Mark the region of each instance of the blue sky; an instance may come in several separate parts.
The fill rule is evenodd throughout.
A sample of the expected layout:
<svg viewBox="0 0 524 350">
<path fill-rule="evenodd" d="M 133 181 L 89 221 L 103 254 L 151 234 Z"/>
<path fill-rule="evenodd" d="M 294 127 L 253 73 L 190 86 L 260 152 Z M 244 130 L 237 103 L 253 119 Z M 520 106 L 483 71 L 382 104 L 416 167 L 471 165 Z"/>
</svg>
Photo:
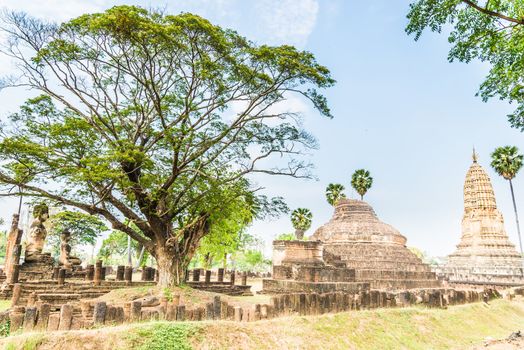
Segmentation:
<svg viewBox="0 0 524 350">
<path fill-rule="evenodd" d="M 200 14 L 215 23 L 235 30 L 258 43 L 279 44 L 289 43 L 314 53 L 319 62 L 330 68 L 337 84 L 326 92 L 335 119 L 330 120 L 321 117 L 308 106 L 297 101 L 290 101 L 289 105 L 304 112 L 305 127 L 317 137 L 321 147 L 311 155 L 318 181 L 310 181 L 271 177 L 256 178 L 269 195 L 283 195 L 291 208 L 306 207 L 312 210 L 314 217 L 311 233 L 332 216 L 332 209 L 324 200 L 324 189 L 329 182 L 341 182 L 349 188 L 350 174 L 357 168 L 369 168 L 374 178 L 374 186 L 365 198 L 375 209 L 380 218 L 399 229 L 408 239 L 408 245 L 417 247 L 434 255 L 445 255 L 452 252 L 460 237 L 460 223 L 463 209 L 462 188 L 465 174 L 471 163 L 471 150 L 474 145 L 479 153 L 479 161 L 491 176 L 500 209 L 504 215 L 509 236 L 513 242 L 517 241 L 508 184 L 489 168 L 489 154 L 495 147 L 509 144 L 517 146 L 524 151 L 523 134 L 509 127 L 505 116 L 514 108 L 503 101 L 483 102 L 474 95 L 489 67 L 476 61 L 470 64 L 448 63 L 446 58 L 449 47 L 445 36 L 427 33 L 416 43 L 404 33 L 409 1 L 277 0 L 244 1 L 238 0 L 137 1 L 67 0 L 0 0 L 0 7 L 24 10 L 33 15 L 55 20 L 64 20 L 88 12 L 99 11 L 117 4 L 137 4 L 148 7 L 161 7 L 172 13 L 189 12 Z M 267 240 L 266 252 L 270 251 L 270 241 L 276 234 L 293 231 L 289 219 L 285 217 L 275 221 L 255 223 L 249 230 Z M 0 119 L 15 109 L 31 92 L 16 90 L 0 91 Z M 0 216 L 8 219 L 16 209 L 15 202 L 0 198 Z M 524 211 L 524 182 L 518 176 L 515 181 L 517 204 Z M 0 59 L 0 73 L 9 72 L 9 66 L 4 57 Z M 347 190 L 349 197 L 355 197 L 354 191 Z"/>
</svg>

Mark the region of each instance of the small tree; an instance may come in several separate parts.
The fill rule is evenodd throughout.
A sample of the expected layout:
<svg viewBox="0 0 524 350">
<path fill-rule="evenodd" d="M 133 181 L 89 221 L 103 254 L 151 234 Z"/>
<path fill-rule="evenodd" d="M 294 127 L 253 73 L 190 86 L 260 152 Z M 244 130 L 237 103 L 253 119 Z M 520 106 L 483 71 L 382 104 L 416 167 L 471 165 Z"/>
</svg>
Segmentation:
<svg viewBox="0 0 524 350">
<path fill-rule="evenodd" d="M 491 155 L 492 160 L 491 163 L 492 168 L 501 176 L 509 182 L 515 216 L 520 248 L 521 255 L 524 255 L 521 236 L 519 221 L 513 186 L 512 180 L 513 180 L 520 169 L 522 168 L 524 156 L 518 153 L 518 148 L 514 146 L 497 147 Z"/>
<path fill-rule="evenodd" d="M 297 208 L 292 212 L 291 217 L 291 221 L 295 230 L 295 234 L 297 239 L 302 240 L 304 236 L 305 231 L 306 231 L 311 227 L 312 219 L 312 214 L 310 210 L 305 208 Z"/>
<path fill-rule="evenodd" d="M 351 183 L 352 187 L 357 191 L 363 201 L 363 197 L 371 187 L 373 183 L 373 179 L 370 175 L 370 172 L 364 169 L 359 169 L 354 172 L 352 176 Z"/>
<path fill-rule="evenodd" d="M 345 194 L 342 192 L 346 189 L 345 188 L 342 184 L 338 184 L 330 183 L 327 187 L 325 193 L 327 201 L 330 205 L 335 206 L 340 199 L 346 198 Z"/>
<path fill-rule="evenodd" d="M 71 234 L 71 239 L 70 243 L 72 246 L 79 245 L 94 245 L 101 233 L 108 230 L 107 226 L 98 217 L 76 211 L 70 211 L 66 210 L 51 216 L 49 221 L 50 225 L 49 233 L 47 239 L 47 244 L 51 249 L 54 256 L 58 256 L 60 252 L 60 235 L 64 230 L 69 230 Z"/>
<path fill-rule="evenodd" d="M 295 234 L 291 233 L 282 233 L 275 237 L 275 240 L 294 240 L 296 238 Z"/>
</svg>

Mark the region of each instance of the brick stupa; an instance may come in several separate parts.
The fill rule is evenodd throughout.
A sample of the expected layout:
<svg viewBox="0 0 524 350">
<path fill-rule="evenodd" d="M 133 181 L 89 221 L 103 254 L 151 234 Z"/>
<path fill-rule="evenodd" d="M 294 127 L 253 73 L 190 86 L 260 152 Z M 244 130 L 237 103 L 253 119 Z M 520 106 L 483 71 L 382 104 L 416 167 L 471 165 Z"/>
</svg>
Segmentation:
<svg viewBox="0 0 524 350">
<path fill-rule="evenodd" d="M 464 212 L 462 222 L 462 236 L 455 252 L 448 257 L 448 261 L 442 271 L 449 281 L 455 283 L 507 285 L 524 285 L 523 270 L 523 260 L 513 244 L 509 240 L 504 227 L 504 219 L 497 207 L 495 196 L 488 173 L 477 163 L 477 154 L 473 153 L 473 162 L 466 175 L 464 186 Z"/>
<path fill-rule="evenodd" d="M 315 233 L 310 237 L 310 241 L 321 241 L 324 249 L 324 260 L 329 261 L 339 261 L 344 263 L 345 267 L 355 270 L 355 281 L 360 282 L 369 282 L 372 288 L 381 289 L 406 289 L 439 287 L 440 283 L 436 278 L 430 267 L 406 247 L 406 239 L 400 232 L 390 225 L 380 221 L 372 207 L 364 201 L 352 199 L 342 199 L 337 203 L 333 217 L 329 222 L 317 229 Z"/>
</svg>

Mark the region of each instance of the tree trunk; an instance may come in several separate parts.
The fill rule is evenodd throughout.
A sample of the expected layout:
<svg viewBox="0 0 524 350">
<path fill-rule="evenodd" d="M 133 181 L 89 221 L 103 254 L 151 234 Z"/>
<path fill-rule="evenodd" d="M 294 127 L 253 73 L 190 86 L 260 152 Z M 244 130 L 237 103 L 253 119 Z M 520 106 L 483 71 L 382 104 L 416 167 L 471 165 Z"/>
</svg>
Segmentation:
<svg viewBox="0 0 524 350">
<path fill-rule="evenodd" d="M 296 229 L 295 234 L 295 235 L 298 240 L 302 240 L 304 236 L 305 231 L 304 230 Z"/>
<path fill-rule="evenodd" d="M 515 216 L 517 229 L 518 236 L 519 240 L 519 244 L 521 257 L 524 257 L 524 255 L 522 243 L 520 228 L 518 215 L 515 198 L 514 193 L 514 191 L 511 179 L 509 179 L 511 193 Z M 523 272 L 524 274 L 524 269 Z"/>
<path fill-rule="evenodd" d="M 167 287 L 172 286 L 179 285 L 184 283 L 184 277 L 186 268 L 188 264 L 184 262 L 183 258 L 178 256 L 173 252 L 168 250 L 164 247 L 160 247 L 155 250 L 155 257 L 157 265 L 159 276 L 158 285 L 162 287 Z"/>
</svg>

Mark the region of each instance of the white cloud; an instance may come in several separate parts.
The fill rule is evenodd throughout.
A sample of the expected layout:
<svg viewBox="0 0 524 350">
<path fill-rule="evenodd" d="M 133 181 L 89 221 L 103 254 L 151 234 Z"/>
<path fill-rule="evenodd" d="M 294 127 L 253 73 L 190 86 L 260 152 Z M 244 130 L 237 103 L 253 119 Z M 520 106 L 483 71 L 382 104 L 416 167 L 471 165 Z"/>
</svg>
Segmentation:
<svg viewBox="0 0 524 350">
<path fill-rule="evenodd" d="M 275 44 L 289 44 L 301 47 L 305 46 L 308 38 L 315 26 L 319 7 L 317 0 L 303 0 L 299 1 L 293 0 L 263 0 L 256 3 L 256 10 L 259 15 L 260 25 L 261 30 L 270 41 Z"/>
</svg>

